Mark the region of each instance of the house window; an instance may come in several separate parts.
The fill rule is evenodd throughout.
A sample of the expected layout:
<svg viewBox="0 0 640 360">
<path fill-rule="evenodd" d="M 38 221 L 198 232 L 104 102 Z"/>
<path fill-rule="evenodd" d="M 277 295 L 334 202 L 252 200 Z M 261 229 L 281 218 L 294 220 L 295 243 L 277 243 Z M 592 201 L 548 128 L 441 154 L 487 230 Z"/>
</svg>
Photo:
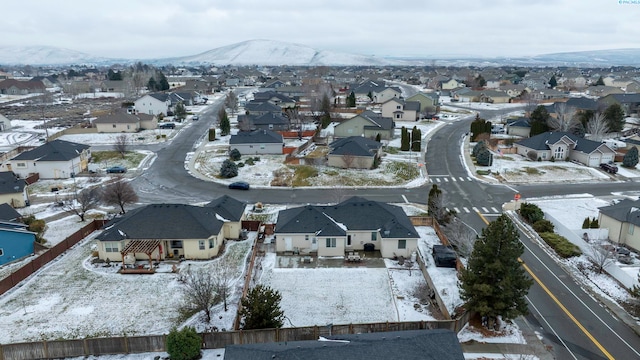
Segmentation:
<svg viewBox="0 0 640 360">
<path fill-rule="evenodd" d="M 628 234 L 633 235 L 634 231 L 634 224 L 629 224 L 628 233 Z"/>
<path fill-rule="evenodd" d="M 377 232 L 371 232 L 371 241 L 376 241 L 377 239 Z"/>
<path fill-rule="evenodd" d="M 209 248 L 213 248 L 215 247 L 215 243 L 214 239 L 209 239 Z"/>
<path fill-rule="evenodd" d="M 21 168 L 26 168 L 26 163 L 22 162 L 18 162 L 20 163 L 16 163 L 16 167 Z"/>
<path fill-rule="evenodd" d="M 118 242 L 105 242 L 105 252 L 119 252 Z"/>
<path fill-rule="evenodd" d="M 546 159 L 546 153 L 542 153 L 542 154 L 541 158 L 544 159 Z"/>
<path fill-rule="evenodd" d="M 205 250 L 205 241 L 203 240 L 199 240 L 199 250 Z"/>
<path fill-rule="evenodd" d="M 326 238 L 326 247 L 329 248 L 335 248 L 336 246 L 336 238 Z"/>
<path fill-rule="evenodd" d="M 350 134 L 354 133 L 353 132 L 353 129 L 351 128 L 349 129 L 347 129 L 347 133 Z"/>
<path fill-rule="evenodd" d="M 183 244 L 181 240 L 174 240 L 170 242 L 171 248 L 183 248 Z"/>
<path fill-rule="evenodd" d="M 309 235 L 305 235 L 305 241 L 309 241 L 310 238 Z"/>
<path fill-rule="evenodd" d="M 260 147 L 260 149 L 264 150 L 265 149 L 265 145 L 263 144 L 261 144 Z"/>
<path fill-rule="evenodd" d="M 4 253 L 3 248 L 0 248 L 0 257 L 4 255 Z"/>
<path fill-rule="evenodd" d="M 401 110 L 401 106 L 399 105 L 397 105 L 396 108 L 397 110 Z"/>
<path fill-rule="evenodd" d="M 401 114 L 397 113 L 399 114 L 396 114 L 396 119 L 401 119 Z"/>
<path fill-rule="evenodd" d="M 271 130 L 275 127 L 274 126 L 273 124 L 269 124 L 268 128 Z"/>
<path fill-rule="evenodd" d="M 563 159 L 565 158 L 564 153 L 565 153 L 565 149 L 562 147 L 558 147 L 557 149 L 556 147 L 554 154 L 554 158 L 559 159 Z"/>
<path fill-rule="evenodd" d="M 398 249 L 406 249 L 406 240 L 398 240 Z"/>
<path fill-rule="evenodd" d="M 115 128 L 116 128 L 116 124 L 112 124 L 112 127 Z"/>
</svg>

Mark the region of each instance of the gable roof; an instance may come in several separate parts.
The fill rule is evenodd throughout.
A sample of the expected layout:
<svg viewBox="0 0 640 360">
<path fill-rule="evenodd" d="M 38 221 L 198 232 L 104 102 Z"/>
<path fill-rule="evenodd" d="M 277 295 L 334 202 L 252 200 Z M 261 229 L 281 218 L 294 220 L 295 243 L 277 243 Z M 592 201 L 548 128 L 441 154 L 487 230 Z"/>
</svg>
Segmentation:
<svg viewBox="0 0 640 360">
<path fill-rule="evenodd" d="M 530 120 L 529 118 L 524 117 L 520 117 L 518 118 L 507 122 L 507 126 L 512 127 L 524 127 L 529 128 L 531 127 Z"/>
<path fill-rule="evenodd" d="M 307 205 L 303 207 L 293 208 L 280 211 L 278 215 L 278 219 L 275 227 L 277 232 L 282 233 L 313 233 L 324 236 L 342 236 L 346 235 L 346 231 L 342 228 L 333 220 L 323 213 L 322 208 L 311 205 Z"/>
<path fill-rule="evenodd" d="M 214 200 L 203 206 L 214 210 L 216 214 L 223 218 L 227 220 L 234 221 L 240 221 L 244 213 L 245 208 L 246 204 L 238 200 L 227 195 L 224 195 Z"/>
<path fill-rule="evenodd" d="M 269 360 L 276 358 L 282 360 L 293 360 L 304 359 L 308 360 L 335 359 L 370 360 L 374 359 L 435 360 L 464 360 L 464 354 L 455 333 L 449 330 L 437 329 L 433 330 L 417 330 L 339 335 L 332 336 L 319 340 L 295 341 L 234 345 L 225 346 L 225 359 L 232 360 L 244 359 Z"/>
<path fill-rule="evenodd" d="M 438 94 L 434 92 L 427 93 L 421 92 L 419 92 L 407 98 L 407 101 L 414 101 L 415 98 L 424 97 L 422 98 L 427 98 L 433 101 L 437 101 L 439 100 L 439 96 Z"/>
<path fill-rule="evenodd" d="M 343 122 L 336 126 L 340 126 L 348 122 L 353 119 L 360 117 L 368 121 L 371 124 L 363 126 L 365 129 L 382 130 L 388 130 L 393 129 L 395 125 L 393 119 L 386 117 L 382 117 L 382 115 L 369 110 L 367 110 Z"/>
<path fill-rule="evenodd" d="M 0 194 L 9 194 L 22 193 L 26 185 L 26 180 L 17 178 L 13 172 L 0 172 Z"/>
<path fill-rule="evenodd" d="M 48 161 L 67 161 L 78 158 L 83 151 L 90 148 L 90 146 L 57 139 L 50 142 L 48 142 L 34 149 L 22 153 L 11 159 L 14 160 L 25 160 Z"/>
<path fill-rule="evenodd" d="M 152 204 L 127 212 L 124 216 L 114 219 L 105 225 L 104 231 L 95 238 L 101 241 L 117 241 L 127 239 L 206 239 L 220 232 L 223 222 L 217 218 L 215 209 L 204 207 L 181 204 Z"/>
<path fill-rule="evenodd" d="M 147 95 L 159 101 L 163 102 L 167 102 L 168 99 L 169 101 L 169 94 L 165 93 L 149 93 Z"/>
<path fill-rule="evenodd" d="M 565 102 L 566 106 L 581 110 L 598 110 L 600 105 L 596 100 L 588 98 L 582 97 L 576 98 L 570 98 Z"/>
<path fill-rule="evenodd" d="M 635 200 L 625 199 L 616 204 L 599 208 L 600 213 L 610 217 L 621 222 L 624 222 L 639 226 L 640 226 L 640 200 Z"/>
<path fill-rule="evenodd" d="M 261 102 L 253 100 L 245 104 L 245 109 L 251 113 L 252 112 L 269 112 L 278 113 L 282 111 L 280 107 L 273 104 L 267 101 Z"/>
<path fill-rule="evenodd" d="M 629 103 L 640 103 L 640 93 L 630 93 L 628 94 L 611 94 L 607 97 L 611 97 L 617 101 L 622 104 Z"/>
<path fill-rule="evenodd" d="M 140 119 L 136 115 L 129 114 L 123 111 L 117 111 L 107 115 L 102 116 L 98 118 L 93 121 L 94 124 L 135 124 L 139 123 Z"/>
<path fill-rule="evenodd" d="M 421 103 L 418 101 L 406 101 L 404 105 L 404 110 L 407 111 L 414 111 L 419 112 L 421 107 Z"/>
<path fill-rule="evenodd" d="M 373 153 L 381 147 L 380 143 L 371 139 L 359 136 L 352 136 L 340 139 L 333 142 L 328 146 L 331 148 L 330 155 L 342 155 L 365 156 L 373 156 Z"/>
<path fill-rule="evenodd" d="M 577 151 L 589 154 L 604 147 L 611 152 L 615 152 L 604 143 L 591 140 L 585 139 L 573 134 L 565 132 L 546 132 L 530 138 L 524 139 L 515 144 L 536 150 L 549 150 L 550 146 L 564 140 L 575 144 L 572 151 Z"/>
<path fill-rule="evenodd" d="M 267 113 L 252 119 L 253 125 L 262 125 L 277 124 L 288 125 L 290 121 L 279 113 Z"/>
<path fill-rule="evenodd" d="M 22 216 L 16 210 L 7 203 L 4 203 L 0 204 L 0 221 L 14 221 Z"/>
<path fill-rule="evenodd" d="M 283 136 L 280 134 L 269 130 L 263 129 L 252 131 L 241 131 L 234 135 L 231 135 L 229 142 L 230 145 L 238 144 L 275 143 L 283 143 Z M 253 124 L 256 124 L 255 120 Z"/>
</svg>

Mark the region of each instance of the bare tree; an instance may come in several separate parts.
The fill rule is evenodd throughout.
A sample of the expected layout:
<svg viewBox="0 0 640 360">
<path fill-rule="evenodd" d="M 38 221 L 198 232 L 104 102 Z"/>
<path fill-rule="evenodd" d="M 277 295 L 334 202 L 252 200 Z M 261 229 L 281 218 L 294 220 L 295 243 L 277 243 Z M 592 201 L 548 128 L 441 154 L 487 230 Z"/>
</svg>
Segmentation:
<svg viewBox="0 0 640 360">
<path fill-rule="evenodd" d="M 127 134 L 120 134 L 115 137 L 115 141 L 113 146 L 113 150 L 117 152 L 121 155 L 122 159 L 124 159 L 128 149 L 129 143 L 129 138 Z"/>
<path fill-rule="evenodd" d="M 590 243 L 590 250 L 589 257 L 596 267 L 598 273 L 602 273 L 605 268 L 614 262 L 614 253 L 602 245 L 601 243 L 595 241 Z"/>
<path fill-rule="evenodd" d="M 200 268 L 198 269 L 189 269 L 182 274 L 179 280 L 183 283 L 182 292 L 184 300 L 181 306 L 185 312 L 199 312 L 203 310 L 207 324 L 211 321 L 211 308 L 215 302 L 215 294 L 216 286 L 213 274 L 208 269 Z"/>
<path fill-rule="evenodd" d="M 64 202 L 63 208 L 66 212 L 77 215 L 84 223 L 86 214 L 90 210 L 96 208 L 100 202 L 101 196 L 101 192 L 100 188 L 92 188 L 83 190 L 80 193 L 76 193 L 67 197 Z"/>
<path fill-rule="evenodd" d="M 454 217 L 452 222 L 446 225 L 443 229 L 449 241 L 456 249 L 459 255 L 466 258 L 470 256 L 478 234 L 471 228 L 458 218 Z"/>
<path fill-rule="evenodd" d="M 567 132 L 575 128 L 579 124 L 579 120 L 576 116 L 576 109 L 572 107 L 568 106 L 564 102 L 560 102 L 555 104 L 554 108 L 555 108 L 556 117 L 549 117 L 548 122 L 549 128 L 555 131 Z"/>
<path fill-rule="evenodd" d="M 125 212 L 125 205 L 136 203 L 139 198 L 129 181 L 126 180 L 119 176 L 117 176 L 115 181 L 105 187 L 102 193 L 102 201 L 106 204 L 119 206 L 123 215 Z"/>
<path fill-rule="evenodd" d="M 355 156 L 351 154 L 347 153 L 346 153 L 341 156 L 341 158 L 345 169 L 346 168 L 347 169 L 352 168 L 352 166 L 355 160 Z"/>
<path fill-rule="evenodd" d="M 230 109 L 231 109 L 232 114 L 236 114 L 234 113 L 237 112 L 238 108 L 238 98 L 236 94 L 232 91 L 230 91 L 227 95 L 225 99 L 225 106 Z"/>
<path fill-rule="evenodd" d="M 594 113 L 591 119 L 588 121 L 586 131 L 591 135 L 590 139 L 596 141 L 601 141 L 605 134 L 609 132 L 609 127 L 608 122 L 605 118 L 602 113 Z"/>
<path fill-rule="evenodd" d="M 231 287 L 235 279 L 235 268 L 232 263 L 226 260 L 226 258 L 222 258 L 215 262 L 211 270 L 211 274 L 213 278 L 215 295 L 216 293 L 216 298 L 222 301 L 224 305 L 224 311 L 228 311 L 228 297 L 231 292 Z"/>
</svg>

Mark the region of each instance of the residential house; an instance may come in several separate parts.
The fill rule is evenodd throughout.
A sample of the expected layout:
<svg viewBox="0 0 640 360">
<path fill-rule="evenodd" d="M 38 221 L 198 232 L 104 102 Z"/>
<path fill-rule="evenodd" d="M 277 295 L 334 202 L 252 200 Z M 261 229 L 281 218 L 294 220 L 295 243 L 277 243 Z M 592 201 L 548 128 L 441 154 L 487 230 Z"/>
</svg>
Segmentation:
<svg viewBox="0 0 640 360">
<path fill-rule="evenodd" d="M 605 228 L 609 230 L 608 232 L 609 240 L 634 249 L 640 252 L 640 200 L 635 200 L 625 199 L 616 204 L 599 208 L 598 222 L 601 228 Z M 638 226 L 638 230 L 634 229 Z"/>
<path fill-rule="evenodd" d="M 269 102 L 260 102 L 255 100 L 249 102 L 245 104 L 245 108 L 246 112 L 250 115 L 257 116 L 274 113 L 278 113 L 278 114 L 282 113 L 282 109 L 280 107 Z"/>
<path fill-rule="evenodd" d="M 452 78 L 445 81 L 441 81 L 439 84 L 438 89 L 446 90 L 450 90 L 461 87 L 464 87 L 464 83 L 461 83 L 456 80 Z"/>
<path fill-rule="evenodd" d="M 113 113 L 99 117 L 93 121 L 93 124 L 99 133 L 119 133 L 123 132 L 128 133 L 133 133 L 145 129 L 149 130 L 157 128 L 158 122 L 156 116 L 143 113 L 133 114 L 129 114 L 123 111 L 117 111 Z"/>
<path fill-rule="evenodd" d="M 241 128 L 248 130 L 255 130 L 260 129 L 278 131 L 286 131 L 290 129 L 290 120 L 281 113 L 267 113 L 257 116 L 247 116 L 242 118 L 242 121 L 239 116 L 239 123 L 242 122 Z"/>
<path fill-rule="evenodd" d="M 226 222 L 234 221 L 218 214 L 216 206 L 208 207 L 195 206 L 183 204 L 151 204 L 130 211 L 120 217 L 114 219 L 105 225 L 103 232 L 96 237 L 97 243 L 98 257 L 103 260 L 122 261 L 128 255 L 140 260 L 162 260 L 168 258 L 201 259 L 210 259 L 218 255 L 221 246 L 225 239 L 224 227 Z"/>
<path fill-rule="evenodd" d="M 621 106 L 624 110 L 627 116 L 634 114 L 638 114 L 640 109 L 640 93 L 632 93 L 628 94 L 614 94 L 608 95 L 598 100 L 607 107 L 613 104 L 617 104 Z"/>
<path fill-rule="evenodd" d="M 537 100 L 544 100 L 563 99 L 568 97 L 568 93 L 566 92 L 554 89 L 543 89 L 545 90 L 540 90 L 532 91 L 531 94 L 532 99 Z"/>
<path fill-rule="evenodd" d="M 391 99 L 397 98 L 395 99 L 401 98 L 402 94 L 401 88 L 393 87 L 386 87 L 380 91 L 376 91 L 373 95 L 373 102 L 379 104 L 385 103 Z"/>
<path fill-rule="evenodd" d="M 242 155 L 267 154 L 283 154 L 284 141 L 282 135 L 273 131 L 264 129 L 259 129 L 252 131 L 241 131 L 234 135 L 231 135 L 229 142 L 231 150 L 237 149 Z"/>
<path fill-rule="evenodd" d="M 0 115 L 0 132 L 9 130 L 10 128 L 11 130 L 11 121 L 7 118 L 1 114 Z"/>
<path fill-rule="evenodd" d="M 276 79 L 266 83 L 263 87 L 264 88 L 274 89 L 286 86 L 287 84 L 281 81 Z"/>
<path fill-rule="evenodd" d="M 508 120 L 506 126 L 506 134 L 513 136 L 528 137 L 530 136 L 530 132 L 531 128 L 530 119 L 525 117 L 520 117 L 513 120 Z"/>
<path fill-rule="evenodd" d="M 30 174 L 39 173 L 40 179 L 62 179 L 69 178 L 87 169 L 87 165 L 91 157 L 90 146 L 57 139 L 46 143 L 34 149 L 20 153 L 8 161 L 8 168 L 21 178 L 27 178 Z"/>
<path fill-rule="evenodd" d="M 407 102 L 398 98 L 393 98 L 382 104 L 381 108 L 381 112 L 383 117 L 389 117 L 395 120 L 402 121 L 415 121 L 419 119 L 420 109 L 420 102 L 415 101 Z"/>
<path fill-rule="evenodd" d="M 275 228 L 277 252 L 317 253 L 318 256 L 344 256 L 347 251 L 363 250 L 366 246 L 371 246 L 380 251 L 381 255 L 388 258 L 398 256 L 410 257 L 417 248 L 418 234 L 410 220 L 401 207 L 358 197 L 354 197 L 335 205 L 318 206 L 310 205 L 284 210 L 279 213 L 278 220 Z"/>
<path fill-rule="evenodd" d="M 161 114 L 166 115 L 169 110 L 171 106 L 171 100 L 169 94 L 163 93 L 151 93 L 145 95 L 138 99 L 134 103 L 134 107 L 138 113 L 143 113 L 151 115 L 157 115 Z"/>
<path fill-rule="evenodd" d="M 470 90 L 468 91 L 458 91 L 457 94 L 460 101 L 465 102 L 497 103 L 507 103 L 510 101 L 511 97 L 505 92 L 493 90 Z"/>
<path fill-rule="evenodd" d="M 0 203 L 0 221 L 9 222 L 14 222 L 19 220 L 22 216 L 22 215 L 15 210 L 12 206 L 7 203 Z"/>
<path fill-rule="evenodd" d="M 24 207 L 28 204 L 27 189 L 27 184 L 25 180 L 19 178 L 12 172 L 0 172 L 0 204 L 6 203 L 10 205 L 14 208 L 19 208 Z"/>
<path fill-rule="evenodd" d="M 226 195 L 224 195 L 204 205 L 204 207 L 208 208 L 215 212 L 216 218 L 224 222 L 222 229 L 223 237 L 226 239 L 241 239 L 243 235 L 242 232 L 242 221 L 245 220 L 245 212 L 246 204 L 236 199 Z"/>
<path fill-rule="evenodd" d="M 416 101 L 420 103 L 420 111 L 424 112 L 426 110 L 431 109 L 431 113 L 435 114 L 440 104 L 439 95 L 438 93 L 434 92 L 427 93 L 423 92 L 419 92 L 414 95 L 406 99 L 407 102 L 411 102 Z"/>
<path fill-rule="evenodd" d="M 34 253 L 34 244 L 36 240 L 36 233 L 27 230 L 27 225 L 22 223 L 6 221 L 0 221 L 0 266 L 21 259 Z"/>
<path fill-rule="evenodd" d="M 344 168 L 371 169 L 376 161 L 381 155 L 381 144 L 374 140 L 359 136 L 352 136 L 340 139 L 329 144 L 330 151 L 328 155 L 328 165 L 333 167 Z"/>
<path fill-rule="evenodd" d="M 294 108 L 296 105 L 296 101 L 289 97 L 283 94 L 272 91 L 267 91 L 263 92 L 258 92 L 254 94 L 254 102 L 268 102 L 283 109 L 290 108 Z"/>
<path fill-rule="evenodd" d="M 599 97 L 601 98 L 609 95 L 616 94 L 622 94 L 625 92 L 621 89 L 616 87 L 612 87 L 608 86 L 599 85 L 597 86 L 589 86 L 584 92 L 590 96 Z"/>
<path fill-rule="evenodd" d="M 531 92 L 531 89 L 526 86 L 527 85 L 519 84 L 510 84 L 506 85 L 503 85 L 498 88 L 499 90 L 504 92 L 511 98 L 515 98 L 520 96 L 524 91 Z"/>
<path fill-rule="evenodd" d="M 597 100 L 589 98 L 583 97 L 572 98 L 574 97 L 568 99 L 565 103 L 566 107 L 575 109 L 578 111 L 596 111 L 601 110 L 601 106 Z"/>
<path fill-rule="evenodd" d="M 325 339 L 231 345 L 225 347 L 224 360 L 242 360 L 246 359 L 259 360 L 296 360 L 300 359 L 311 360 L 338 359 L 364 360 L 375 359 L 395 359 L 448 360 L 464 360 L 465 356 L 455 333 L 449 330 L 439 329 L 432 330 L 416 330 L 351 334 L 329 336 Z"/>
<path fill-rule="evenodd" d="M 353 92 L 357 99 L 359 96 L 360 98 L 364 97 L 371 96 L 372 100 L 377 93 L 383 92 L 386 88 L 383 80 L 375 81 L 368 80 L 357 84 L 350 85 L 347 94 Z"/>
<path fill-rule="evenodd" d="M 518 154 L 528 157 L 533 157 L 544 161 L 555 160 L 569 160 L 576 161 L 590 167 L 597 167 L 602 163 L 607 163 L 614 160 L 615 155 L 615 151 L 604 143 L 581 138 L 573 134 L 565 132 L 546 132 L 520 141 L 514 144 Z"/>
<path fill-rule="evenodd" d="M 368 110 L 349 119 L 338 124 L 334 129 L 334 136 L 337 138 L 343 138 L 353 136 L 361 136 L 369 138 L 375 138 L 379 133 L 382 140 L 389 140 L 393 138 L 395 124 L 392 118 L 388 117 L 384 117 L 378 114 Z"/>
<path fill-rule="evenodd" d="M 11 95 L 25 95 L 35 93 L 43 93 L 47 90 L 42 82 L 43 81 L 35 80 L 22 81 L 14 79 L 8 79 L 0 81 L 0 94 Z"/>
</svg>

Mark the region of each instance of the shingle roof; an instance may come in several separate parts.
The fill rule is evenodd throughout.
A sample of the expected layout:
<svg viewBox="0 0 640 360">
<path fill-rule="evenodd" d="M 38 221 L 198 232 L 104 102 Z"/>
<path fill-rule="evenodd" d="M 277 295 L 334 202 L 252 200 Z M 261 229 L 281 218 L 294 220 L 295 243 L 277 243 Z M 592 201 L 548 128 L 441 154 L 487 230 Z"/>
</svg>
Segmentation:
<svg viewBox="0 0 640 360">
<path fill-rule="evenodd" d="M 78 158 L 80 153 L 85 150 L 90 148 L 90 146 L 57 139 L 46 143 L 34 149 L 22 153 L 11 159 L 14 160 L 26 160 L 49 161 L 68 161 L 72 159 Z"/>
<path fill-rule="evenodd" d="M 21 214 L 16 211 L 12 206 L 6 203 L 2 203 L 1 205 L 0 203 L 0 221 L 13 221 L 21 217 Z"/>
<path fill-rule="evenodd" d="M 404 105 L 404 110 L 420 112 L 421 103 L 417 101 L 407 101 Z"/>
<path fill-rule="evenodd" d="M 269 130 L 263 129 L 252 131 L 241 131 L 234 135 L 231 135 L 229 142 L 230 145 L 238 144 L 275 143 L 283 143 L 283 136 L 280 134 Z M 254 124 L 256 123 L 254 120 Z"/>
<path fill-rule="evenodd" d="M 353 136 L 341 139 L 332 142 L 329 146 L 331 148 L 330 155 L 342 155 L 365 156 L 373 156 L 373 152 L 377 151 L 381 147 L 380 143 L 374 140 L 358 136 Z"/>
<path fill-rule="evenodd" d="M 524 117 L 520 117 L 514 120 L 508 121 L 507 126 L 512 127 L 526 127 L 530 128 L 531 127 L 530 120 L 529 118 Z"/>
<path fill-rule="evenodd" d="M 0 172 L 0 194 L 12 194 L 19 193 L 23 192 L 25 186 L 27 185 L 24 179 L 20 179 L 16 177 L 16 175 L 12 172 Z"/>
<path fill-rule="evenodd" d="M 169 94 L 165 93 L 150 93 L 148 95 L 160 101 L 165 102 L 169 99 Z"/>
<path fill-rule="evenodd" d="M 455 333 L 449 330 L 438 329 L 434 330 L 417 330 L 329 336 L 326 341 L 296 341 L 233 345 L 225 346 L 225 359 L 230 360 L 248 359 L 257 360 L 270 360 L 274 359 L 287 360 L 296 360 L 303 359 L 307 360 L 334 359 L 367 360 L 386 360 L 391 359 L 414 360 L 464 360 L 464 354 Z"/>
<path fill-rule="evenodd" d="M 632 93 L 628 94 L 611 94 L 610 96 L 620 103 L 640 103 L 640 93 Z"/>
<path fill-rule="evenodd" d="M 267 113 L 252 119 L 253 125 L 260 125 L 279 124 L 288 125 L 290 121 L 279 113 Z"/>
<path fill-rule="evenodd" d="M 566 106 L 576 108 L 574 109 L 587 110 L 598 110 L 599 104 L 596 100 L 583 97 L 578 97 L 580 98 L 569 98 L 566 103 Z"/>
<path fill-rule="evenodd" d="M 206 239 L 220 232 L 223 222 L 216 218 L 216 210 L 209 207 L 204 207 L 181 204 L 151 204 L 128 212 L 124 216 L 115 219 L 106 224 L 103 232 L 96 237 L 97 240 L 106 241 L 117 241 L 125 239 Z"/>
<path fill-rule="evenodd" d="M 267 101 L 263 102 L 250 101 L 245 105 L 245 109 L 251 113 L 252 112 L 269 112 L 278 113 L 282 111 L 283 110 L 279 107 Z"/>
<path fill-rule="evenodd" d="M 303 207 L 287 209 L 279 212 L 275 229 L 279 233 L 313 233 L 324 236 L 343 236 L 347 233 L 324 213 L 320 207 L 309 205 Z"/>
<path fill-rule="evenodd" d="M 213 200 L 204 206 L 214 210 L 216 214 L 220 215 L 223 218 L 232 221 L 240 221 L 243 215 L 245 210 L 246 204 L 238 200 L 227 195 L 222 196 Z"/>
<path fill-rule="evenodd" d="M 582 138 L 573 134 L 565 132 L 546 132 L 533 137 L 521 140 L 516 144 L 535 150 L 549 150 L 550 146 L 558 142 L 564 137 L 576 144 L 572 150 L 582 152 L 587 154 L 591 153 L 597 149 L 603 147 L 607 148 L 613 152 L 606 144 L 599 142 Z"/>
<path fill-rule="evenodd" d="M 369 121 L 371 124 L 364 127 L 366 129 L 377 129 L 388 130 L 394 128 L 394 123 L 392 118 L 382 117 L 382 115 L 369 110 L 368 110 L 356 116 L 359 116 Z"/>
<path fill-rule="evenodd" d="M 621 222 L 624 222 L 640 226 L 640 200 L 635 200 L 625 199 L 616 204 L 604 207 L 599 208 L 600 213 L 610 217 Z"/>
<path fill-rule="evenodd" d="M 94 124 L 111 124 L 115 123 L 128 124 L 136 124 L 141 120 L 136 116 L 122 111 L 118 111 L 111 114 L 105 115 L 98 118 L 93 121 Z"/>
</svg>

